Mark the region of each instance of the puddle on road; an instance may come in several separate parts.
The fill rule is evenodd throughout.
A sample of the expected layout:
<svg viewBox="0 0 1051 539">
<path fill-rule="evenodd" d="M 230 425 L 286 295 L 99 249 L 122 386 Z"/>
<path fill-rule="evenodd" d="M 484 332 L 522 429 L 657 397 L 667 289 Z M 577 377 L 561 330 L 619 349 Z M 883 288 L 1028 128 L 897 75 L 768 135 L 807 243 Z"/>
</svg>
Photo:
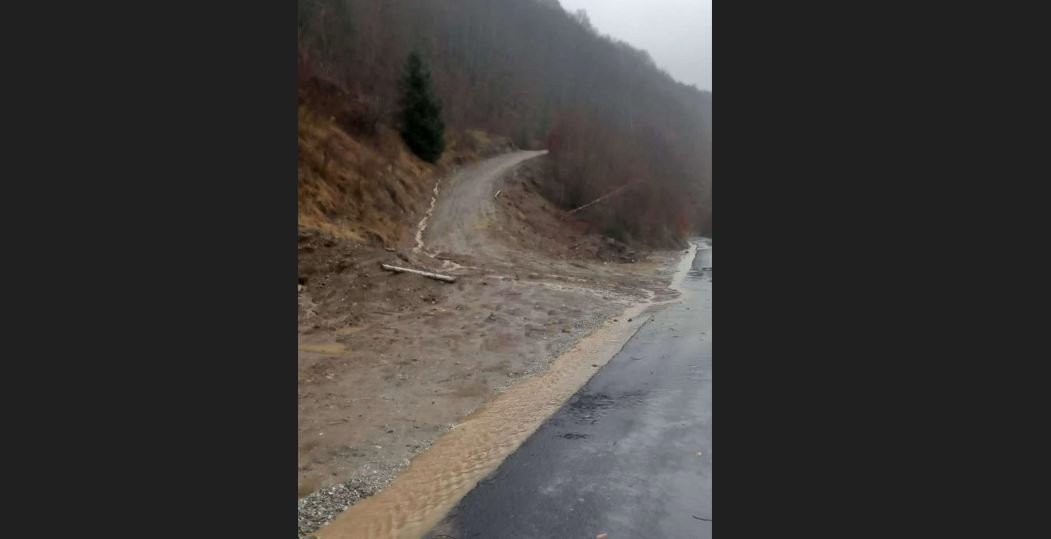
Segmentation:
<svg viewBox="0 0 1051 539">
<path fill-rule="evenodd" d="M 695 259 L 686 275 L 692 280 L 711 280 L 712 274 L 712 248 L 705 246 L 701 246 L 698 250 Z"/>
<path fill-rule="evenodd" d="M 568 412 L 575 422 L 583 424 L 594 424 L 611 409 L 618 406 L 631 406 L 640 404 L 645 400 L 647 393 L 643 391 L 634 391 L 612 396 L 602 393 L 588 393 L 574 397 L 569 401 Z"/>
<path fill-rule="evenodd" d="M 655 303 L 645 302 L 636 304 L 610 320 L 552 363 L 546 372 L 520 382 L 468 417 L 451 431 L 437 440 L 430 449 L 416 456 L 405 470 L 384 490 L 352 506 L 315 534 L 320 539 L 419 539 L 434 527 L 481 480 L 493 471 L 592 377 L 649 318 L 640 315 Z M 695 250 L 693 246 L 678 267 L 672 282 L 676 288 L 680 286 L 691 264 Z M 588 401 L 586 396 L 579 402 L 584 409 L 591 403 L 600 407 L 605 401 L 599 396 Z"/>
<path fill-rule="evenodd" d="M 673 289 L 681 291 L 683 281 L 687 275 L 688 271 L 692 268 L 697 251 L 697 245 L 691 243 L 690 247 L 680 260 L 677 266 L 669 287 Z"/>
</svg>

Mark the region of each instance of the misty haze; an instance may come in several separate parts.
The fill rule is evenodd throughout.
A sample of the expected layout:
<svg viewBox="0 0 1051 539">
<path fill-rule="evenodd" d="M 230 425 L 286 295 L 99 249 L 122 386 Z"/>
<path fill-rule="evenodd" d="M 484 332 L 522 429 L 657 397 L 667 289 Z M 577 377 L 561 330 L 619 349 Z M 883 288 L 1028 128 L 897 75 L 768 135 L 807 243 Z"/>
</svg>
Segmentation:
<svg viewBox="0 0 1051 539">
<path fill-rule="evenodd" d="M 298 0 L 298 536 L 325 538 L 691 538 L 711 536 L 712 251 L 713 247 L 711 3 L 673 0 L 385 0 Z"/>
</svg>

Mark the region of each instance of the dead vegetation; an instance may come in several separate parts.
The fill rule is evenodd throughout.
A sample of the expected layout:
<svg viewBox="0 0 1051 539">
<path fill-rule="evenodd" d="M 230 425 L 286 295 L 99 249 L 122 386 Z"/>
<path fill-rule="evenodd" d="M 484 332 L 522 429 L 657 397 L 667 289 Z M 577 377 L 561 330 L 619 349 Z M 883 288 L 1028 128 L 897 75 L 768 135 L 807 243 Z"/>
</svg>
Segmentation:
<svg viewBox="0 0 1051 539">
<path fill-rule="evenodd" d="M 582 261 L 636 262 L 644 258 L 644 254 L 623 242 L 611 237 L 602 236 L 600 228 L 594 223 L 567 212 L 544 196 L 555 189 L 551 161 L 547 157 L 527 161 L 518 167 L 506 182 L 496 202 L 505 210 L 499 213 L 501 240 L 515 244 L 519 249 L 537 251 L 553 259 L 574 259 Z"/>
<path fill-rule="evenodd" d="M 402 151 L 396 134 L 379 126 L 375 144 L 363 144 L 340 129 L 332 118 L 325 118 L 302 105 L 299 111 L 299 228 L 323 231 L 335 237 L 390 246 L 397 242 L 406 225 L 423 204 L 433 167 L 411 158 Z"/>
<path fill-rule="evenodd" d="M 346 89 L 345 103 L 330 114 L 351 133 L 368 132 L 378 123 L 391 123 L 398 108 L 400 64 L 412 52 L 418 52 L 432 73 L 435 92 L 448 130 L 478 129 L 511 137 L 522 148 L 549 150 L 560 186 L 554 201 L 565 209 L 577 208 L 629 183 L 625 192 L 578 212 L 581 218 L 599 225 L 604 233 L 623 240 L 665 247 L 681 246 L 685 235 L 712 232 L 712 94 L 678 82 L 661 70 L 645 52 L 597 32 L 583 16 L 565 11 L 559 3 L 516 0 L 385 0 L 299 0 L 299 45 L 301 70 L 322 74 Z"/>
<path fill-rule="evenodd" d="M 298 116 L 298 223 L 300 230 L 314 230 L 336 238 L 389 247 L 398 245 L 428 202 L 435 181 L 453 166 L 512 149 L 507 139 L 475 131 L 450 133 L 449 148 L 442 160 L 433 166 L 411 155 L 395 131 L 380 121 L 374 108 L 336 86 L 310 78 L 300 83 L 300 102 Z"/>
</svg>

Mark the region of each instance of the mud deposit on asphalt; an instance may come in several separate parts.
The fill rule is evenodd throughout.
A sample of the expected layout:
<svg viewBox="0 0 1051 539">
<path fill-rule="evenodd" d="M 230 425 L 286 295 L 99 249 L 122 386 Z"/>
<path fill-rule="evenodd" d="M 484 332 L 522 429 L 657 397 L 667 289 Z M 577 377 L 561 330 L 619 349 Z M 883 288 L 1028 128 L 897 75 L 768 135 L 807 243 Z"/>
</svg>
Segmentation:
<svg viewBox="0 0 1051 539">
<path fill-rule="evenodd" d="M 642 321 L 627 308 L 676 296 L 668 287 L 682 251 L 640 253 L 598 234 L 539 195 L 536 180 L 544 175 L 541 158 L 510 166 L 519 157 L 501 156 L 443 179 L 434 193 L 432 213 L 420 215 L 416 231 L 392 248 L 362 245 L 301 231 L 299 242 L 299 535 L 304 538 L 346 509 L 377 494 L 413 462 L 458 424 L 464 424 L 503 395 L 541 375 L 561 379 L 544 398 L 557 401 L 583 376 L 597 369 L 611 354 L 600 354 L 603 360 L 553 361 L 575 346 L 595 346 Z M 470 485 L 476 472 L 503 458 L 479 438 L 477 454 L 433 492 L 421 494 L 401 510 L 427 519 L 445 499 L 455 502 L 462 485 Z M 380 263 L 451 274 L 458 278 L 452 285 L 416 275 L 382 272 Z M 488 436 L 504 445 L 520 443 L 520 426 L 508 425 L 506 431 L 492 431 Z M 403 525 L 392 522 L 382 530 L 400 530 Z"/>
<path fill-rule="evenodd" d="M 571 396 L 595 374 L 648 319 L 643 313 L 654 304 L 650 302 L 639 302 L 628 307 L 615 319 L 609 320 L 554 361 L 548 369 L 511 387 L 438 439 L 430 449 L 418 455 L 411 463 L 385 490 L 354 505 L 317 533 L 318 538 L 377 539 L 383 538 L 414 539 L 424 536 L 481 479 L 491 472 Z M 692 247 L 677 267 L 672 283 L 681 282 L 694 252 Z M 589 408 L 583 414 L 601 412 L 603 398 L 599 394 Z"/>
</svg>

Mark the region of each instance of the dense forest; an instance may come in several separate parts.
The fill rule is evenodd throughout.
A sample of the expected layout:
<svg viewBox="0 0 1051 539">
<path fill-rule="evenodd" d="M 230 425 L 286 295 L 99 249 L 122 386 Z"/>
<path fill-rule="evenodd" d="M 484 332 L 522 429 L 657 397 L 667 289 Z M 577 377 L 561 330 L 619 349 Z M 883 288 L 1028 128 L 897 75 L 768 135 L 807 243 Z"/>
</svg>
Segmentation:
<svg viewBox="0 0 1051 539">
<path fill-rule="evenodd" d="M 596 32 L 583 13 L 568 13 L 554 0 L 299 0 L 300 81 L 321 80 L 341 87 L 355 116 L 349 125 L 366 133 L 378 123 L 393 123 L 398 107 L 398 81 L 406 58 L 416 50 L 429 68 L 446 124 L 451 129 L 477 129 L 511 137 L 519 147 L 549 149 L 555 181 L 548 195 L 564 207 L 571 209 L 618 189 L 617 194 L 579 213 L 607 233 L 622 239 L 669 245 L 690 232 L 712 234 L 711 200 L 711 94 L 678 82 L 657 67 L 647 53 Z"/>
</svg>

